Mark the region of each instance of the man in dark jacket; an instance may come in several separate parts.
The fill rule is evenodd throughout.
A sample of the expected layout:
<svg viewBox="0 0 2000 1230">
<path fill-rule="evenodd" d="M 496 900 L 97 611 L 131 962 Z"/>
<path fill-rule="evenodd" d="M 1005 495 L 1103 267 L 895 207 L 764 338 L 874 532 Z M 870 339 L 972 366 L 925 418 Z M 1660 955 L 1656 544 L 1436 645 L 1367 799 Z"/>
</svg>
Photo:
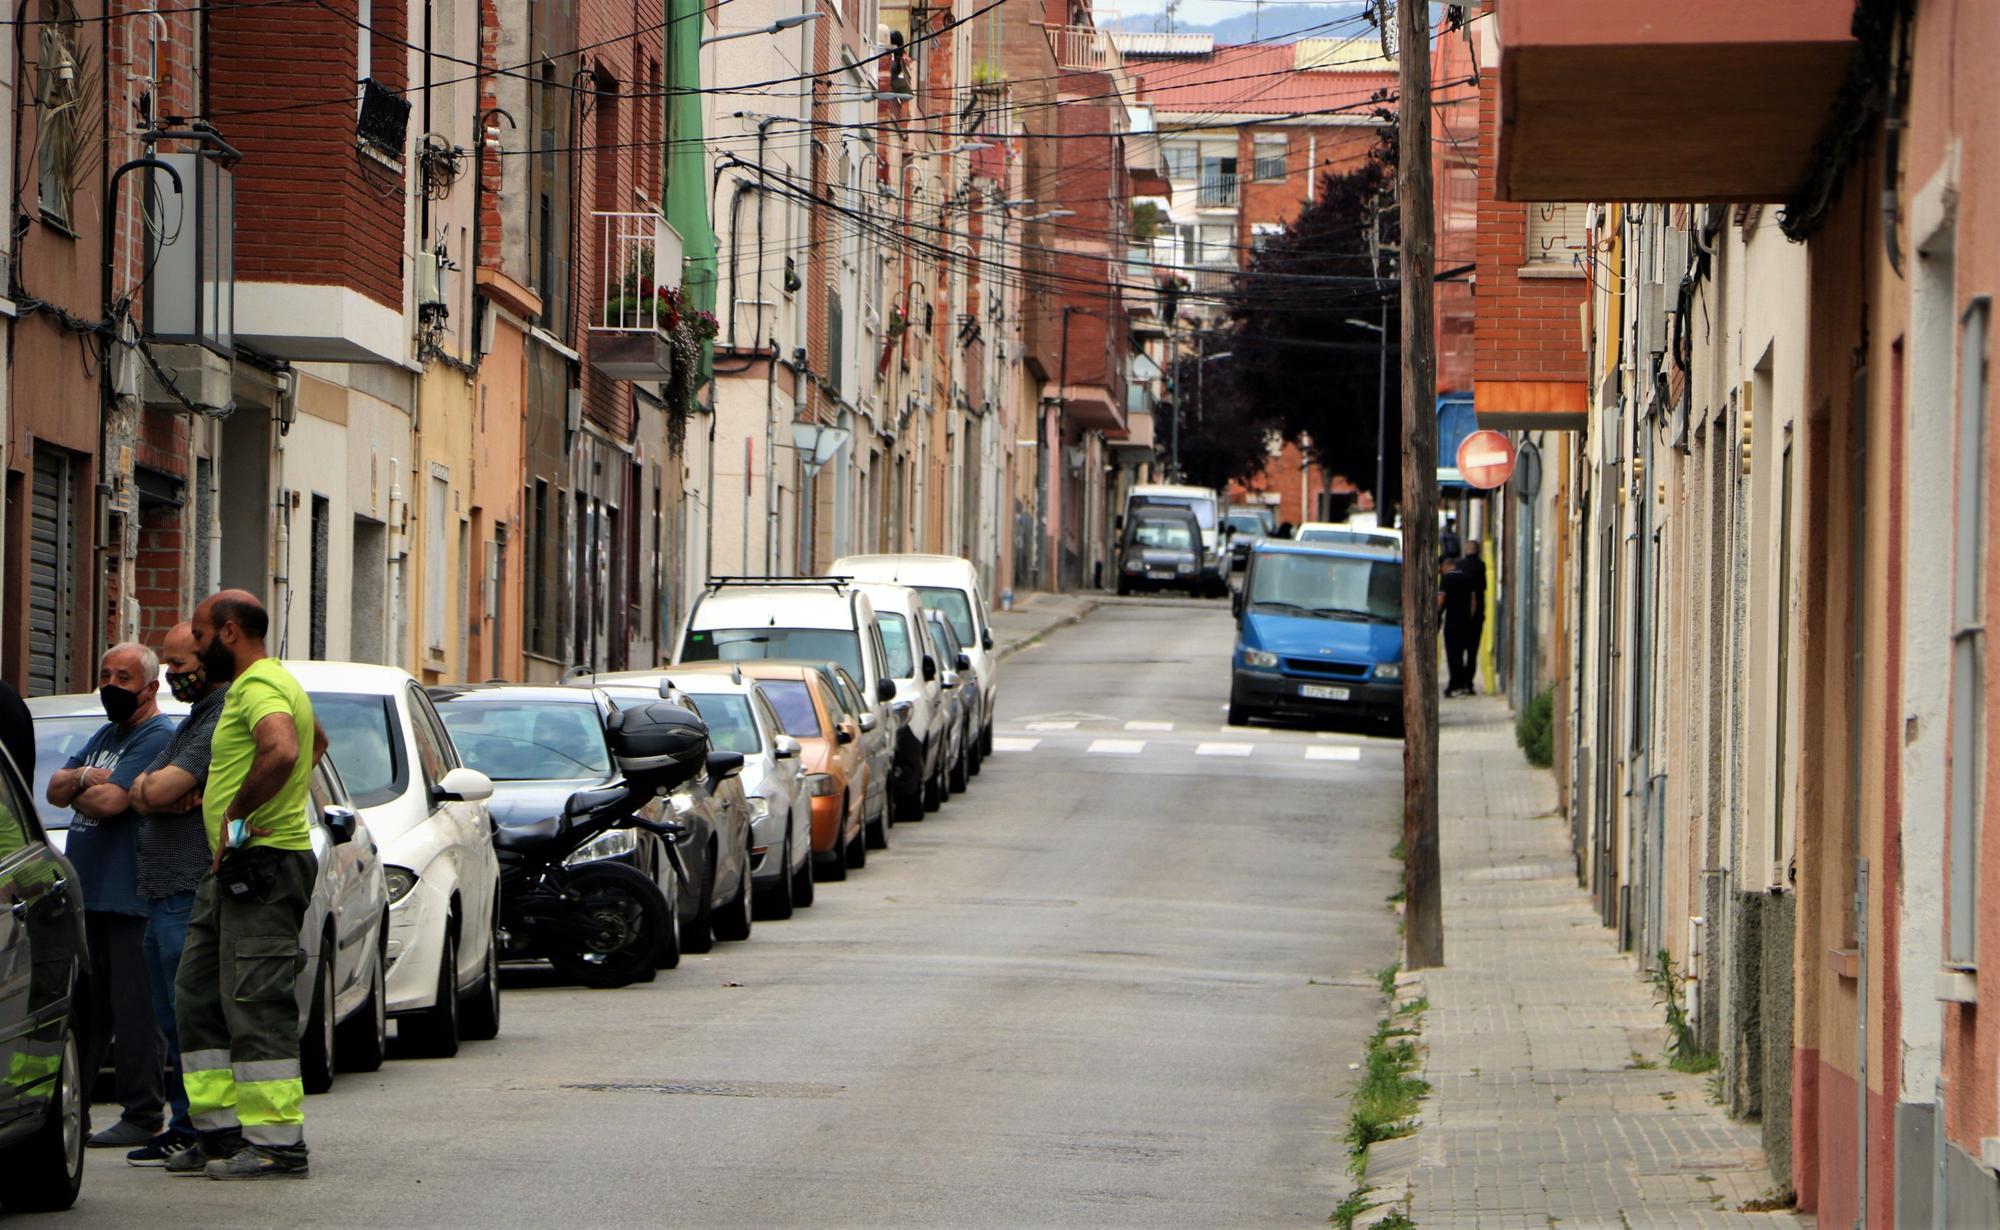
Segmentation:
<svg viewBox="0 0 2000 1230">
<path fill-rule="evenodd" d="M 1439 605 L 1441 610 L 1448 676 L 1445 695 L 1470 694 L 1474 691 L 1474 671 L 1480 628 L 1476 613 L 1474 573 L 1467 567 L 1467 558 L 1461 557 L 1450 564 L 1440 579 Z"/>
</svg>

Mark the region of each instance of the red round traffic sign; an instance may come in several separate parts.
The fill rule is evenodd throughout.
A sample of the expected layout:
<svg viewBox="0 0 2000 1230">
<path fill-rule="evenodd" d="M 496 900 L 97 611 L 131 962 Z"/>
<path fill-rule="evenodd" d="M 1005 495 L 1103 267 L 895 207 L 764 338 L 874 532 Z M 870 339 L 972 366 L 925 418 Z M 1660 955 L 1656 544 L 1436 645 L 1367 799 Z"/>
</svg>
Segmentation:
<svg viewBox="0 0 2000 1230">
<path fill-rule="evenodd" d="M 1478 430 L 1466 436 L 1457 449 L 1457 466 L 1465 483 L 1477 489 L 1494 489 L 1504 484 L 1513 472 L 1516 461 L 1516 446 L 1502 433 L 1490 430 Z"/>
</svg>

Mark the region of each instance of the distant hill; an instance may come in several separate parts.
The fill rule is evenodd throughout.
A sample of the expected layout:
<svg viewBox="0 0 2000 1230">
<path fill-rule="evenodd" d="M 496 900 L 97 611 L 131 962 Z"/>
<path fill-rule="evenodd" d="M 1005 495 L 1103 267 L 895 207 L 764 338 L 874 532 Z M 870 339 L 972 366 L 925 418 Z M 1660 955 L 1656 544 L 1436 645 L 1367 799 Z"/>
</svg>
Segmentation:
<svg viewBox="0 0 2000 1230">
<path fill-rule="evenodd" d="M 1359 15 L 1369 6 L 1362 0 L 1324 4 L 1303 4 L 1278 1 L 1264 5 L 1259 14 L 1251 3 L 1241 4 L 1242 12 L 1212 23 L 1175 21 L 1174 30 L 1180 33 L 1204 33 L 1213 35 L 1217 44 L 1295 41 L 1298 37 L 1347 36 L 1372 32 L 1373 27 L 1364 23 Z M 1122 17 L 1111 24 L 1113 28 L 1132 31 L 1163 31 L 1167 28 L 1164 14 L 1148 13 Z"/>
</svg>

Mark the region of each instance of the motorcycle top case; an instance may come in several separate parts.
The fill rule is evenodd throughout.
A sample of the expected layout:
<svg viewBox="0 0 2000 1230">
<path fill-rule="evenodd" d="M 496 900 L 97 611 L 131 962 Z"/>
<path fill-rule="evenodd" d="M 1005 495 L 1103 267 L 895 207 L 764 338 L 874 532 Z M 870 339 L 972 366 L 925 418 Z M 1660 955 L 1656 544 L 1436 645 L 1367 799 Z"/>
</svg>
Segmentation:
<svg viewBox="0 0 2000 1230">
<path fill-rule="evenodd" d="M 709 746 L 707 726 L 697 714 L 685 707 L 660 701 L 615 711 L 605 721 L 608 745 L 620 771 L 629 781 L 651 783 L 670 788 L 693 778 L 705 764 Z"/>
</svg>

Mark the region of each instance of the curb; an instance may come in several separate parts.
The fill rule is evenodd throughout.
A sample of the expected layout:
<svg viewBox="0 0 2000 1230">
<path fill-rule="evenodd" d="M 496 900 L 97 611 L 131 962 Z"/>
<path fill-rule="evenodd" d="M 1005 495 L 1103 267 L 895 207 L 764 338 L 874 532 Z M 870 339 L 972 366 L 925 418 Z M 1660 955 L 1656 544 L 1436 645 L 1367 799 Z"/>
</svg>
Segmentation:
<svg viewBox="0 0 2000 1230">
<path fill-rule="evenodd" d="M 1020 650 L 1025 648 L 1054 631 L 1077 624 L 1094 612 L 1101 604 L 1101 599 L 1093 597 L 1085 600 L 1077 611 L 1039 630 L 1022 640 L 1002 646 L 994 653 L 996 662 L 1005 661 Z"/>
</svg>

